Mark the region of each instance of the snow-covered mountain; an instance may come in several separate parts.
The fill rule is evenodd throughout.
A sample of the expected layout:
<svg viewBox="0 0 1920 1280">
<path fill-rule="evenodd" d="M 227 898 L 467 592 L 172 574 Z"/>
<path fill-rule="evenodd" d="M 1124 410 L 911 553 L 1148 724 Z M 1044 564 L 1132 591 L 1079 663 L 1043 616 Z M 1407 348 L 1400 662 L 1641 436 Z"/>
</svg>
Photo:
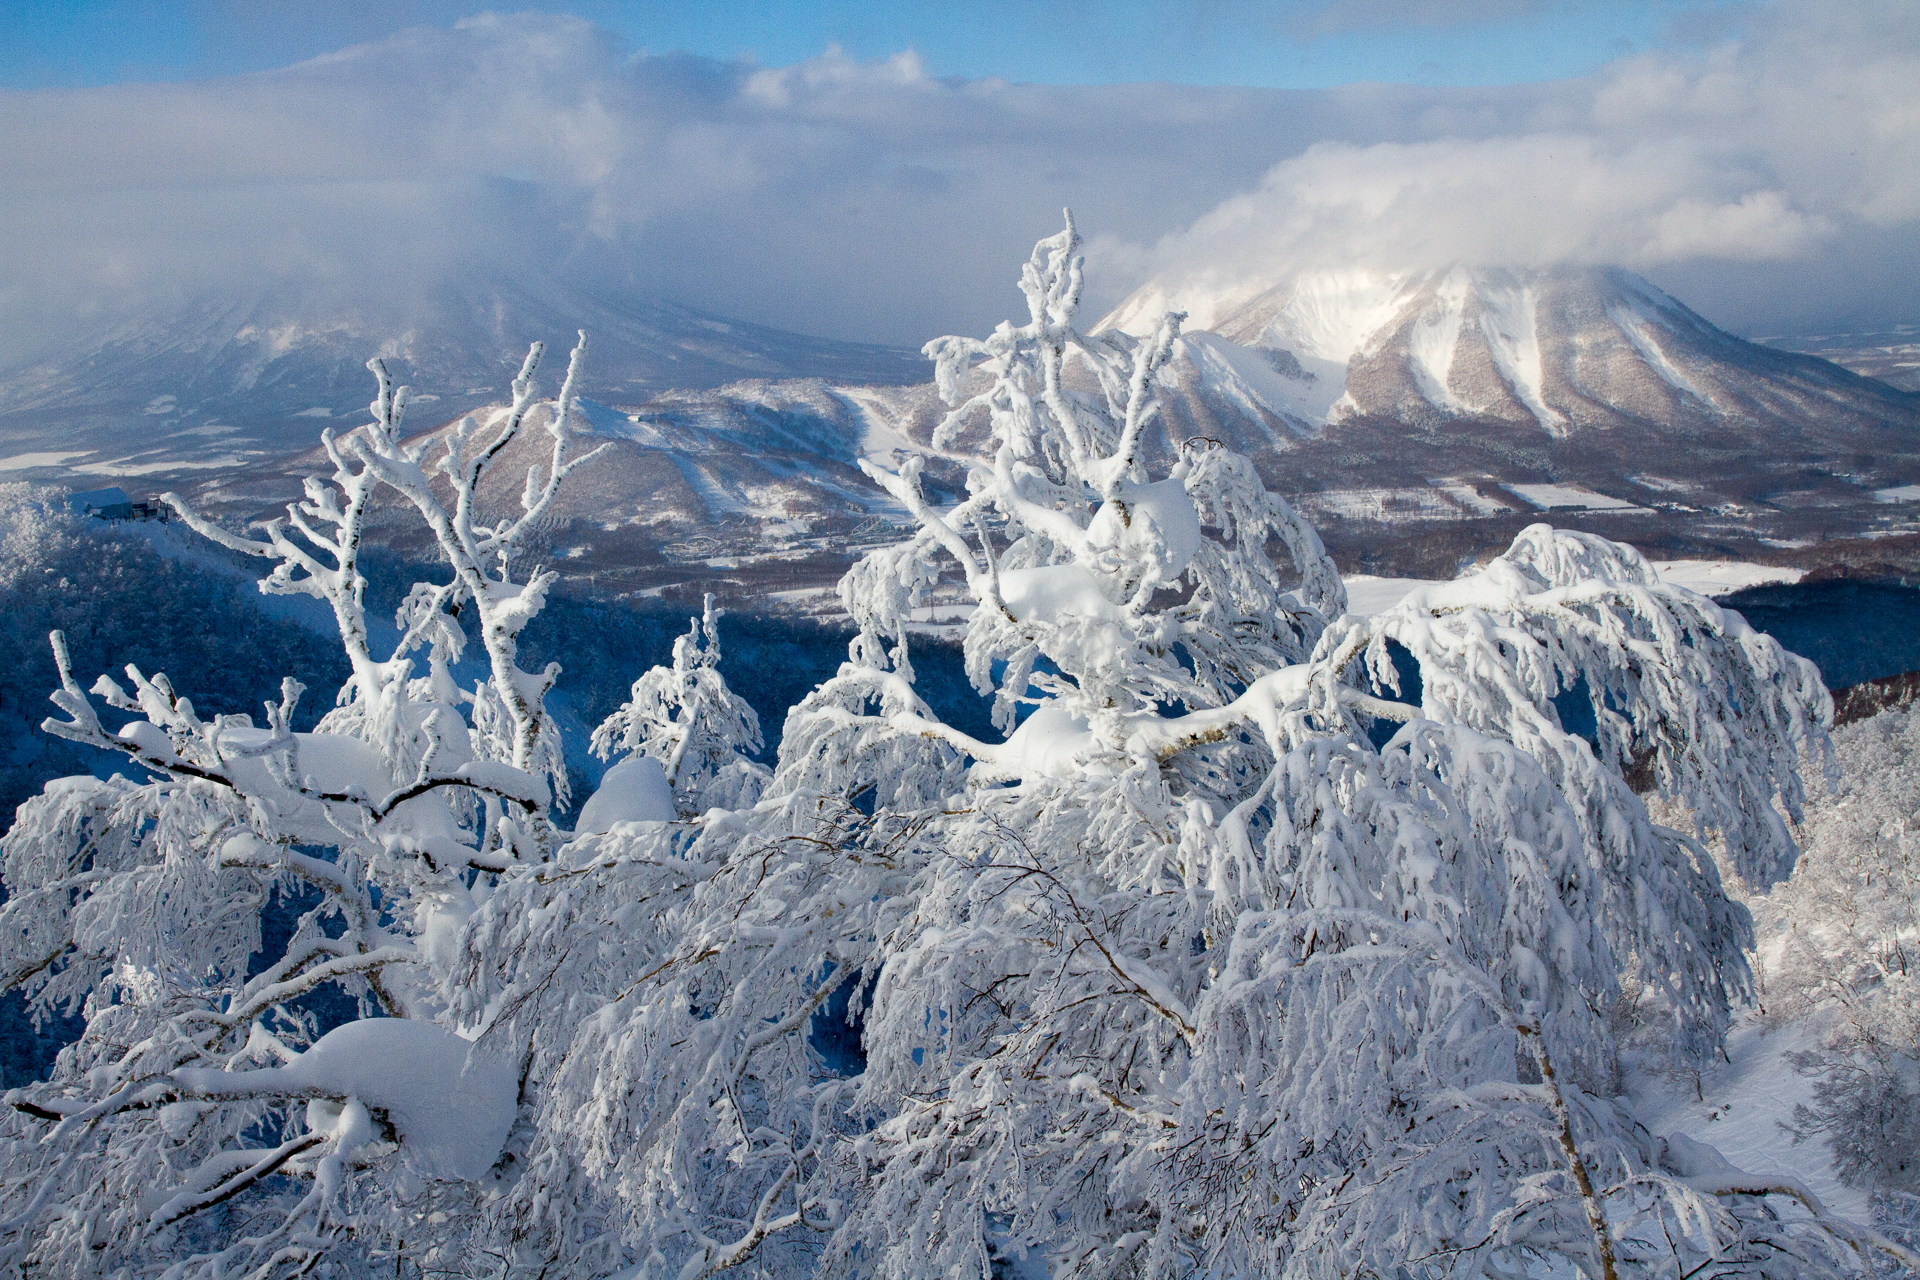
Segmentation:
<svg viewBox="0 0 1920 1280">
<path fill-rule="evenodd" d="M 1431 521 L 1465 524 L 1497 517 L 1503 529 L 1546 512 L 1591 523 L 1675 555 L 1753 553 L 1757 542 L 1790 549 L 1841 539 L 1920 533 L 1911 504 L 1920 489 L 1920 396 L 1804 353 L 1773 349 L 1727 334 L 1647 281 L 1617 268 L 1453 269 L 1414 273 L 1316 273 L 1281 282 L 1207 287 L 1148 285 L 1108 316 L 1101 327 L 1124 333 L 1144 333 L 1169 306 L 1188 311 L 1187 333 L 1170 368 L 1162 447 L 1190 434 L 1218 437 L 1253 455 L 1265 474 L 1361 561 L 1405 568 L 1409 551 L 1429 554 L 1429 571 L 1446 571 L 1498 539 L 1499 529 L 1443 531 Z M 1408 542 L 1408 524 L 1429 524 L 1431 535 Z"/>
<path fill-rule="evenodd" d="M 327 420 L 363 414 L 373 386 L 363 364 L 371 353 L 391 358 L 396 376 L 412 385 L 418 420 L 447 419 L 500 398 L 532 339 L 547 341 L 551 360 L 541 382 L 556 388 L 576 328 L 592 334 L 587 393 L 615 404 L 637 402 L 669 388 L 702 389 L 741 379 L 819 377 L 856 384 L 920 380 L 926 367 L 917 352 L 815 338 L 724 319 L 673 305 L 587 291 L 552 282 L 494 276 L 434 291 L 406 306 L 285 291 L 204 298 L 184 306 L 120 317 L 31 364 L 0 371 L 0 469 L 48 476 L 166 476 L 194 470 L 219 470 L 308 449 Z"/>
<path fill-rule="evenodd" d="M 1643 280 L 1613 269 L 1454 270 L 1407 275 L 1329 274 L 1175 300 L 1192 315 L 1163 379 L 1164 408 L 1151 445 L 1163 464 L 1188 436 L 1217 437 L 1252 456 L 1270 484 L 1301 506 L 1342 554 L 1376 572 L 1446 574 L 1544 512 L 1638 540 L 1667 556 L 1753 554 L 1756 541 L 1790 544 L 1918 530 L 1910 498 L 1920 498 L 1920 398 L 1808 355 L 1772 350 L 1728 335 Z M 857 459 L 927 449 L 943 412 L 918 353 L 781 334 L 668 306 L 618 302 L 557 287 L 495 282 L 440 293 L 415 317 L 264 301 L 213 304 L 104 331 L 70 357 L 0 378 L 0 473 L 94 487 L 102 476 L 148 491 L 184 486 L 209 507 L 240 518 L 273 513 L 318 459 L 309 453 L 327 422 L 360 422 L 370 390 L 365 355 L 382 350 L 417 392 L 409 424 L 428 431 L 500 400 L 530 337 L 550 342 L 545 389 L 555 390 L 573 328 L 593 335 L 584 394 L 590 429 L 614 445 L 607 460 L 577 477 L 553 515 L 551 553 L 598 586 L 637 591 L 737 570 L 762 590 L 833 581 L 850 556 L 903 516 L 858 470 Z M 1170 299 L 1149 287 L 1102 322 L 1118 334 L 1146 329 Z M 934 493 L 963 491 L 965 460 L 937 457 L 925 477 Z M 512 499 L 527 455 L 500 469 L 501 502 Z M 962 432 L 956 455 L 981 442 Z"/>
<path fill-rule="evenodd" d="M 1369 414 L 1426 426 L 1461 418 L 1509 422 L 1561 438 L 1584 429 L 1644 425 L 1675 433 L 1736 424 L 1756 437 L 1850 434 L 1920 424 L 1920 401 L 1826 361 L 1760 346 L 1722 331 L 1642 278 L 1616 268 L 1480 269 L 1459 267 L 1400 275 L 1354 271 L 1306 274 L 1247 297 L 1230 290 L 1196 297 L 1153 284 L 1136 293 L 1102 322 L 1102 327 L 1137 333 L 1148 331 L 1171 299 L 1190 310 L 1199 381 L 1215 396 L 1255 402 L 1272 419 L 1304 434 Z M 1238 356 L 1223 343 L 1260 355 L 1258 362 Z"/>
</svg>

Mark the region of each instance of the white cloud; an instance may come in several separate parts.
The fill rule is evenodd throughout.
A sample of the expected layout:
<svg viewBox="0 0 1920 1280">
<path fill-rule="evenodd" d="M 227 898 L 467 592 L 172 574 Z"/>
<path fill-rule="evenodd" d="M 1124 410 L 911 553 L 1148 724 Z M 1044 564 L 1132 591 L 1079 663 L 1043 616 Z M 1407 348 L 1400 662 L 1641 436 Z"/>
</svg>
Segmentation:
<svg viewBox="0 0 1920 1280">
<path fill-rule="evenodd" d="M 193 84 L 0 94 L 0 239 L 31 249 L 0 261 L 0 323 L 77 300 L 95 305 L 171 287 L 323 288 L 340 297 L 388 298 L 422 290 L 449 273 L 503 263 L 524 276 L 558 270 L 806 331 L 917 342 L 942 326 L 989 324 L 1013 296 L 1013 265 L 1071 202 L 1106 231 L 1147 242 L 1202 212 L 1313 135 L 1290 119 L 1287 94 L 1158 86 L 1066 89 L 933 79 L 911 54 L 867 65 L 833 53 L 781 70 L 682 56 L 628 57 L 606 34 L 579 20 L 522 15 L 471 20 L 452 30 L 418 30 L 271 73 Z M 1384 115 L 1406 122 L 1421 108 L 1409 100 L 1350 112 L 1373 132 Z"/>
<path fill-rule="evenodd" d="M 1736 45 L 1625 60 L 1586 80 L 1482 90 L 1357 85 L 1318 93 L 1147 85 L 1065 88 L 935 78 L 912 53 L 866 64 L 835 52 L 783 69 L 681 56 L 629 56 L 611 36 L 579 20 L 529 15 L 473 19 L 450 30 L 414 30 L 271 73 L 193 84 L 0 94 L 0 275 L 0 350 L 25 351 L 75 315 L 103 314 L 143 296 L 212 290 L 278 290 L 399 310 L 451 274 L 487 268 L 536 279 L 548 272 L 809 332 L 915 344 L 940 330 L 978 330 L 1016 309 L 1016 264 L 1070 203 L 1094 237 L 1096 307 L 1157 272 L 1174 282 L 1223 269 L 1247 277 L 1356 261 L 1585 259 L 1684 273 L 1700 293 L 1751 309 L 1786 266 L 1802 272 L 1793 307 L 1823 318 L 1862 290 L 1906 318 L 1920 310 L 1910 261 L 1888 261 L 1920 237 L 1920 11 L 1893 0 L 1762 11 Z"/>
<path fill-rule="evenodd" d="M 1808 315 L 1845 312 L 1849 288 L 1877 288 L 1847 244 L 1891 232 L 1896 243 L 1913 243 L 1920 214 L 1920 11 L 1908 5 L 1840 3 L 1765 11 L 1748 24 L 1743 37 L 1693 58 L 1667 53 L 1622 60 L 1591 79 L 1555 86 L 1554 94 L 1481 136 L 1364 144 L 1318 144 L 1275 165 L 1252 190 L 1232 198 L 1151 249 L 1114 255 L 1129 270 L 1152 274 L 1173 305 L 1201 305 L 1258 291 L 1299 270 L 1363 265 L 1392 271 L 1457 262 L 1526 265 L 1560 262 L 1616 263 L 1657 274 L 1686 264 L 1697 279 L 1704 264 L 1726 279 L 1754 278 L 1757 264 L 1803 263 L 1827 257 L 1854 269 L 1829 281 L 1824 296 L 1800 299 Z M 1877 264 L 1903 282 L 1907 316 L 1920 309 L 1920 284 L 1910 259 Z"/>
</svg>

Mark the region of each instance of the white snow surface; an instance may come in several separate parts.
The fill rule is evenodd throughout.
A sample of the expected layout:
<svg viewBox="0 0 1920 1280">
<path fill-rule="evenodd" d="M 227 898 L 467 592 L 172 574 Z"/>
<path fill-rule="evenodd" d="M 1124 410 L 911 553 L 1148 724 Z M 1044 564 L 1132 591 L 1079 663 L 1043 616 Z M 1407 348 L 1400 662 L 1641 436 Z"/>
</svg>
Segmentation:
<svg viewBox="0 0 1920 1280">
<path fill-rule="evenodd" d="M 1794 1106 L 1813 1101 L 1813 1081 L 1794 1072 L 1785 1055 L 1816 1047 L 1819 1031 L 1805 1022 L 1769 1032 L 1750 1019 L 1731 1031 L 1726 1045 L 1729 1061 L 1708 1072 L 1701 1082 L 1702 1102 L 1690 1082 L 1639 1073 L 1629 1078 L 1629 1095 L 1639 1119 L 1656 1135 L 1679 1134 L 1717 1149 L 1732 1165 L 1748 1173 L 1796 1178 L 1814 1192 L 1827 1208 L 1862 1225 L 1871 1222 L 1868 1195 L 1838 1182 L 1827 1146 L 1819 1139 L 1796 1145 L 1781 1125 L 1791 1120 Z"/>
<path fill-rule="evenodd" d="M 1537 323 L 1537 302 L 1532 288 L 1523 286 L 1516 288 L 1483 287 L 1480 296 L 1484 309 L 1480 322 L 1496 365 L 1514 393 L 1549 433 L 1558 434 L 1566 428 L 1566 417 L 1546 404 L 1543 392 L 1543 371 Z"/>
<path fill-rule="evenodd" d="M 1509 505 L 1485 496 L 1469 484 L 1457 481 L 1437 482 L 1438 490 L 1459 503 L 1464 508 L 1478 515 L 1494 515 L 1503 514 L 1513 509 Z"/>
<path fill-rule="evenodd" d="M 1293 282 L 1287 297 L 1251 346 L 1242 346 L 1202 330 L 1225 319 L 1260 290 L 1238 287 L 1205 296 L 1170 298 L 1146 289 L 1100 323 L 1139 336 L 1151 332 L 1163 309 L 1176 302 L 1189 313 L 1189 324 L 1181 339 L 1181 350 L 1210 388 L 1225 399 L 1318 426 L 1337 421 L 1353 403 L 1347 395 L 1347 366 L 1356 355 L 1366 353 L 1389 331 L 1403 304 L 1406 276 L 1355 270 L 1304 274 Z M 1278 372 L 1266 358 L 1262 349 L 1291 352 L 1306 378 L 1295 378 Z M 1451 362 L 1450 342 L 1444 359 Z"/>
<path fill-rule="evenodd" d="M 348 1094 L 371 1106 L 384 1107 L 401 1137 L 402 1145 L 417 1169 L 430 1175 L 467 1180 L 481 1178 L 498 1158 L 515 1115 L 518 1085 L 514 1064 L 445 1029 L 414 1019 L 376 1018 L 351 1022 L 329 1033 L 280 1071 L 299 1082 Z"/>
<path fill-rule="evenodd" d="M 1454 393 L 1450 385 L 1450 376 L 1463 321 L 1465 303 L 1472 286 L 1471 278 L 1463 269 L 1455 268 L 1436 286 L 1437 307 L 1430 309 L 1414 324 L 1409 341 L 1412 373 L 1423 396 L 1432 403 L 1454 412 L 1468 412 L 1471 408 Z"/>
<path fill-rule="evenodd" d="M 1283 345 L 1301 357 L 1310 356 L 1344 366 L 1356 355 L 1366 351 L 1398 314 L 1406 278 L 1398 275 L 1382 275 L 1367 271 L 1336 271 L 1305 274 L 1296 282 L 1288 300 L 1262 335 L 1269 345 Z"/>
<path fill-rule="evenodd" d="M 1540 510 L 1549 510 L 1561 507 L 1576 507 L 1593 510 L 1646 510 L 1630 502 L 1598 493 L 1586 487 L 1577 485 L 1509 483 L 1503 486 Z"/>
<path fill-rule="evenodd" d="M 1003 570 L 1000 575 L 1002 599 L 1016 620 L 1056 623 L 1069 616 L 1094 621 L 1120 623 L 1122 610 L 1103 594 L 1091 574 L 1077 565 L 1065 564 L 1022 569 Z"/>
<path fill-rule="evenodd" d="M 68 459 L 87 456 L 91 450 L 72 451 L 46 451 L 21 453 L 0 459 L 0 472 L 60 466 Z"/>
<path fill-rule="evenodd" d="M 424 1021 L 401 1018 L 369 1018 L 350 1022 L 328 1033 L 283 1067 L 236 1073 L 193 1068 L 176 1074 L 182 1084 L 218 1097 L 252 1089 L 280 1094 L 308 1091 L 327 1099 L 356 1099 L 367 1106 L 384 1110 L 398 1133 L 404 1153 L 417 1171 L 431 1177 L 474 1181 L 485 1174 L 498 1158 L 516 1113 L 518 1082 L 514 1062 L 489 1052 L 453 1032 Z"/>
<path fill-rule="evenodd" d="M 672 789 L 661 763 L 651 757 L 635 755 L 621 761 L 607 770 L 599 787 L 581 808 L 575 827 L 576 834 L 603 833 L 622 822 L 670 822 L 676 818 Z"/>
<path fill-rule="evenodd" d="M 380 752 L 369 743 L 344 735 L 324 733 L 294 733 L 297 752 L 292 764 L 297 780 L 310 791 L 335 794 L 358 792 L 376 803 L 393 791 L 395 783 Z M 255 727 L 224 730 L 220 742 L 229 755 L 226 771 L 252 795 L 280 795 L 288 827 L 309 842 L 326 843 L 335 835 L 323 802 L 285 793 L 276 783 L 264 757 L 237 754 L 265 748 L 272 739 L 271 731 Z M 392 831 L 406 825 L 419 833 L 450 837 L 454 834 L 451 815 L 431 796 L 402 804 L 389 819 Z M 134 721 L 125 726 L 118 735 L 163 758 L 171 752 L 165 731 L 146 721 Z"/>
<path fill-rule="evenodd" d="M 1651 562 L 1662 581 L 1714 597 L 1769 583 L 1796 583 L 1804 576 L 1805 570 L 1737 561 L 1679 560 Z M 1442 585 L 1438 580 L 1380 577 L 1355 573 L 1344 578 L 1348 594 L 1348 613 L 1366 617 L 1388 611 L 1416 590 Z"/>
<path fill-rule="evenodd" d="M 1358 616 L 1369 616 L 1383 613 L 1397 605 L 1414 591 L 1436 585 L 1438 581 L 1413 578 L 1391 578 L 1368 575 L 1347 575 L 1344 580 L 1347 588 L 1349 613 Z"/>
<path fill-rule="evenodd" d="M 1204 541 L 1199 515 L 1181 480 L 1169 479 L 1153 483 L 1129 486 L 1121 495 L 1121 501 L 1130 508 L 1130 523 L 1121 528 L 1116 510 L 1104 505 L 1087 530 L 1094 545 L 1116 546 L 1152 556 L 1161 566 L 1163 575 L 1170 580 L 1184 572 Z"/>
<path fill-rule="evenodd" d="M 1280 373 L 1262 351 L 1243 346 L 1209 333 L 1196 331 L 1182 334 L 1178 349 L 1192 364 L 1209 389 L 1242 410 L 1257 416 L 1259 409 L 1317 427 L 1329 421 L 1334 405 L 1345 393 L 1346 363 L 1295 352 L 1297 360 L 1307 377 L 1295 378 Z"/>
<path fill-rule="evenodd" d="M 1345 519 L 1363 519 L 1384 522 L 1415 520 L 1465 518 L 1469 514 L 1499 514 L 1506 510 L 1459 486 L 1472 496 L 1470 500 L 1449 487 L 1395 487 L 1327 490 L 1301 495 L 1298 507 L 1312 514 Z"/>
<path fill-rule="evenodd" d="M 891 463 L 896 456 L 903 457 L 926 451 L 926 447 L 916 442 L 899 430 L 888 408 L 888 397 L 870 388 L 854 387 L 835 387 L 833 393 L 856 411 L 862 428 L 858 451 L 862 455 Z"/>
<path fill-rule="evenodd" d="M 1876 490 L 1872 493 L 1876 501 L 1886 503 L 1920 501 L 1920 483 Z"/>
<path fill-rule="evenodd" d="M 1008 737 L 998 758 L 1003 760 L 1010 774 L 1027 777 L 1071 778 L 1086 771 L 1083 758 L 1096 744 L 1088 722 L 1054 700 L 1037 707 Z"/>
<path fill-rule="evenodd" d="M 1607 315 L 1645 363 L 1673 388 L 1711 405 L 1713 399 L 1703 392 L 1672 361 L 1658 342 L 1657 333 L 1670 322 L 1656 313 L 1652 304 L 1643 298 L 1631 296 L 1607 308 Z"/>
<path fill-rule="evenodd" d="M 1653 561 L 1654 568 L 1664 582 L 1686 587 L 1709 597 L 1727 594 L 1749 587 L 1774 583 L 1797 583 L 1806 573 L 1802 569 L 1734 561 L 1689 560 Z"/>
<path fill-rule="evenodd" d="M 250 460 L 250 455 L 230 453 L 211 457 L 176 459 L 167 456 L 154 461 L 140 461 L 140 457 L 152 457 L 153 455 L 135 455 L 116 460 L 78 465 L 67 468 L 74 474 L 134 477 L 179 471 L 218 470 L 241 466 Z"/>
</svg>

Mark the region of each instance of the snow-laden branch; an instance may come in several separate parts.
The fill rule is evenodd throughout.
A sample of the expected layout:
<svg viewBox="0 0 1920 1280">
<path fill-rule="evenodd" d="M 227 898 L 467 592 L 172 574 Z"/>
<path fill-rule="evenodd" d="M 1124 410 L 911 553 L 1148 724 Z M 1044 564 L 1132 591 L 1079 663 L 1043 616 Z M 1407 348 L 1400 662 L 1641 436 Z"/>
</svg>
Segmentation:
<svg viewBox="0 0 1920 1280">
<path fill-rule="evenodd" d="M 310 1270 L 376 1249 L 443 1262 L 469 1245 L 420 1228 L 421 1222 L 477 1222 L 480 1183 L 501 1153 L 522 1099 L 514 1055 L 478 1050 L 451 1028 L 458 931 L 502 879 L 525 867 L 558 871 L 550 807 L 563 774 L 543 700 L 558 668 L 533 675 L 514 665 L 515 638 L 543 606 L 550 572 L 516 581 L 512 556 L 550 511 L 561 483 L 594 455 L 578 450 L 571 421 L 585 338 L 554 406 L 537 402 L 531 352 L 506 408 L 477 439 L 470 419 L 443 436 L 403 438 L 408 394 L 376 359 L 371 423 L 322 438 L 332 476 L 309 479 L 285 517 L 237 534 L 169 496 L 187 524 L 230 550 L 270 563 L 262 591 L 313 595 L 331 606 L 351 673 L 336 707 L 310 732 L 293 729 L 302 686 L 286 679 L 261 728 L 246 714 L 204 715 L 161 674 L 130 667 L 83 690 L 60 633 L 50 636 L 60 682 L 45 732 L 115 753 L 151 780 L 63 778 L 25 806 L 0 844 L 9 891 L 0 969 L 42 1011 L 86 1009 L 87 1031 L 49 1080 L 9 1092 L 0 1120 L 9 1171 L 0 1181 L 0 1261 L 53 1275 L 95 1269 L 186 1277 Z M 452 580 L 414 584 L 396 618 L 402 639 L 385 659 L 370 652 L 360 560 L 371 505 L 381 492 L 397 494 L 433 533 Z M 483 519 L 480 486 L 532 425 L 547 429 L 549 465 L 530 467 L 517 518 Z M 489 677 L 462 691 L 451 676 L 464 644 L 463 603 L 489 657 Z M 262 927 L 272 912 L 290 926 L 277 941 Z"/>
<path fill-rule="evenodd" d="M 492 463 L 520 437 L 534 405 L 534 376 L 543 348 L 534 343 L 513 386 L 513 402 L 487 433 L 471 416 L 462 419 L 445 438 L 444 454 L 433 471 L 452 484 L 454 503 L 450 512 L 435 491 L 423 463 L 429 444 L 403 445 L 393 423 L 377 419 L 371 430 L 348 439 L 347 446 L 367 472 L 408 500 L 434 534 L 441 556 L 476 609 L 481 642 L 492 670 L 486 693 L 497 700 L 504 722 L 495 757 L 525 772 L 551 774 L 557 783 L 564 783 L 564 767 L 556 759 L 542 700 L 559 672 L 555 664 L 536 674 L 517 668 L 518 635 L 543 605 L 556 571 L 537 570 L 523 583 L 512 580 L 512 559 L 527 535 L 544 518 L 564 479 L 604 451 L 605 445 L 578 456 L 570 456 L 576 382 L 588 342 L 583 330 L 572 353 L 565 382 L 546 419 L 551 452 L 547 467 L 530 466 L 518 516 L 478 526 L 478 490 Z M 369 361 L 385 390 L 388 381 L 383 364 Z M 544 828 L 536 825 L 533 835 L 544 842 Z"/>
</svg>

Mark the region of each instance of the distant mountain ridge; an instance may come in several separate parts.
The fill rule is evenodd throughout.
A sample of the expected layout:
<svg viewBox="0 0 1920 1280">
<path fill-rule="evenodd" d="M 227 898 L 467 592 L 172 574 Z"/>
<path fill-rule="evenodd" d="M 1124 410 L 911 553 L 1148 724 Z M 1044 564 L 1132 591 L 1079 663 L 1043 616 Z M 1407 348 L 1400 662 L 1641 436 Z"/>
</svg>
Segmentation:
<svg viewBox="0 0 1920 1280">
<path fill-rule="evenodd" d="M 703 389 L 742 379 L 816 377 L 857 384 L 919 380 L 926 366 L 916 351 L 810 337 L 713 316 L 674 304 L 595 293 L 553 282 L 494 276 L 432 291 L 415 307 L 332 301 L 291 291 L 212 297 L 107 323 L 56 357 L 0 372 L 0 467 L 10 455 L 59 455 L 50 472 L 135 476 L 221 469 L 307 449 L 328 420 L 359 421 L 373 389 L 364 365 L 370 354 L 389 358 L 396 377 L 414 387 L 417 417 L 449 418 L 501 398 L 533 339 L 548 343 L 541 385 L 555 390 L 577 328 L 591 333 L 588 386 L 599 399 L 630 403 L 669 389 Z"/>
<path fill-rule="evenodd" d="M 1856 373 L 1879 380 L 1906 392 L 1920 392 L 1920 323 L 1906 323 L 1880 329 L 1759 337 L 1757 342 L 1776 349 L 1812 355 L 1841 365 Z"/>
<path fill-rule="evenodd" d="M 1147 444 L 1159 470 L 1194 436 L 1222 440 L 1252 457 L 1269 484 L 1304 509 L 1345 561 L 1376 573 L 1444 576 L 1542 515 L 1683 556 L 1780 556 L 1835 539 L 1920 540 L 1920 398 L 1811 356 L 1775 350 L 1728 335 L 1647 282 L 1620 269 L 1450 270 L 1398 275 L 1329 272 L 1201 300 L 1159 381 L 1163 408 Z M 570 483 L 535 551 L 595 591 L 651 593 L 731 580 L 755 597 L 832 582 L 853 555 L 894 535 L 907 516 L 859 472 L 858 459 L 932 453 L 923 481 L 936 502 L 965 493 L 967 466 L 985 445 L 982 420 L 936 451 L 931 434 L 945 413 L 919 353 L 783 334 L 686 310 L 498 280 L 444 293 L 407 327 L 377 314 L 231 302 L 114 332 L 62 362 L 0 378 L 0 473 L 98 487 L 95 475 L 131 478 L 131 488 L 186 487 L 204 506 L 239 520 L 272 513 L 321 460 L 312 450 L 323 426 L 364 422 L 369 350 L 383 351 L 417 394 L 409 426 L 427 432 L 499 403 L 531 336 L 549 341 L 542 390 L 557 391 L 574 328 L 592 333 L 580 428 L 613 445 L 607 457 Z M 1154 322 L 1168 295 L 1150 285 L 1102 322 L 1122 341 Z M 501 461 L 486 498 L 509 506 L 543 451 L 534 440 Z"/>
</svg>

